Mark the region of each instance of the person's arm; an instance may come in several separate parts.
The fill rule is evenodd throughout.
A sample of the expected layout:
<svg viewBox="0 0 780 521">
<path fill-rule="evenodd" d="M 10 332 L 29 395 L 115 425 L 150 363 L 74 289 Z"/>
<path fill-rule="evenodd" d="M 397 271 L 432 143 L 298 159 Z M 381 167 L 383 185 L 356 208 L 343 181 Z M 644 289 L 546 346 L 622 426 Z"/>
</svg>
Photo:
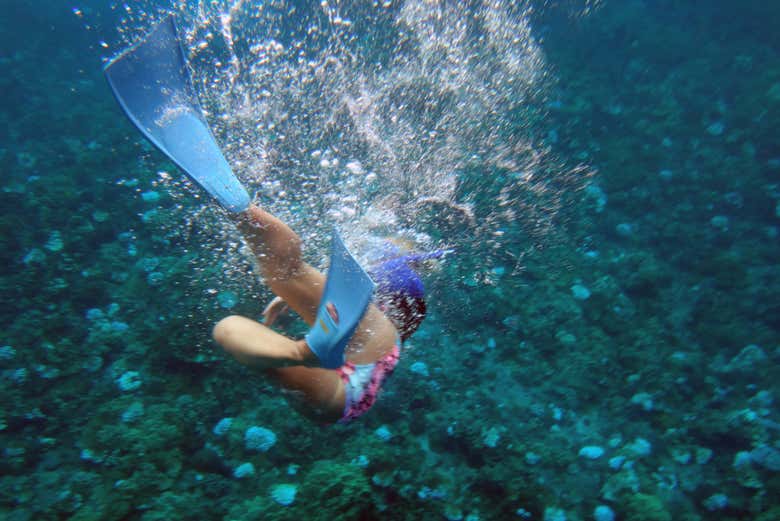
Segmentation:
<svg viewBox="0 0 780 521">
<path fill-rule="evenodd" d="M 273 325 L 279 317 L 288 313 L 289 311 L 289 307 L 285 301 L 280 297 L 278 296 L 271 300 L 263 311 L 263 324 L 270 328 Z"/>
</svg>

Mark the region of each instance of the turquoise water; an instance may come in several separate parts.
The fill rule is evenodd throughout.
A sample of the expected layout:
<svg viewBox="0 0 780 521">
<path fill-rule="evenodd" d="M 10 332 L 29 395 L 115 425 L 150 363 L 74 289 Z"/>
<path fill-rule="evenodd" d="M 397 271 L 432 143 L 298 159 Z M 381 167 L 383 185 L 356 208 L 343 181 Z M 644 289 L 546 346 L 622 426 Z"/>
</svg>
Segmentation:
<svg viewBox="0 0 780 521">
<path fill-rule="evenodd" d="M 7 2 L 0 18 L 0 115 L 2 310 L 0 345 L 0 517 L 7 519 L 428 519 L 667 520 L 780 518 L 780 417 L 777 410 L 780 351 L 780 58 L 780 8 L 769 2 L 574 1 L 566 2 L 180 2 L 174 7 L 202 105 L 230 163 L 261 205 L 282 216 L 306 240 L 308 260 L 322 267 L 330 228 L 337 224 L 355 253 L 368 260 L 377 241 L 390 236 L 417 250 L 452 246 L 457 252 L 425 273 L 429 314 L 371 412 L 349 426 L 321 427 L 295 414 L 272 385 L 228 358 L 210 338 L 211 325 L 230 312 L 258 318 L 270 296 L 232 224 L 124 119 L 101 74 L 104 63 L 140 37 L 172 7 L 151 2 Z M 281 323 L 291 337 L 305 331 L 299 320 Z"/>
</svg>

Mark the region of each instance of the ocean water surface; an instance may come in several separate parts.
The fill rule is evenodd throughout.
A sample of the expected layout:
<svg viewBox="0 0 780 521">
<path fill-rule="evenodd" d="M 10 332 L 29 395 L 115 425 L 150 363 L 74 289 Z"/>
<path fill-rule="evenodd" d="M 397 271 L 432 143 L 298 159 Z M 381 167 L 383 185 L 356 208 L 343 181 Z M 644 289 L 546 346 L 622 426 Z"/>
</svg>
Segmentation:
<svg viewBox="0 0 780 521">
<path fill-rule="evenodd" d="M 428 520 L 780 520 L 780 84 L 780 3 L 637 0 L 333 1 L 27 2 L 4 0 L 0 25 L 0 289 L 0 518 L 11 520 L 258 520 L 291 519 Z M 417 252 L 450 247 L 455 253 L 423 269 L 429 316 L 403 349 L 401 360 L 370 413 L 347 425 L 319 426 L 291 410 L 277 387 L 229 358 L 210 338 L 213 324 L 230 313 L 258 319 L 271 295 L 238 233 L 224 213 L 134 129 L 111 95 L 101 68 L 173 12 L 200 102 L 230 165 L 259 205 L 282 217 L 304 239 L 307 261 L 324 268 L 333 225 L 361 260 L 369 264 L 386 238 Z M 278 330 L 297 338 L 307 329 L 292 316 Z"/>
</svg>

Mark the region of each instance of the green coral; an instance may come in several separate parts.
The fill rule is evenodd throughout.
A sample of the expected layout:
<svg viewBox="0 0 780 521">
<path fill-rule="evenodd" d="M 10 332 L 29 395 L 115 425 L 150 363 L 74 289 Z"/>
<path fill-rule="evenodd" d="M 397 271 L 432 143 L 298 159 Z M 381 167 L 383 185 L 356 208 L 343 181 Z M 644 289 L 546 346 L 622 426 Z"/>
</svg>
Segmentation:
<svg viewBox="0 0 780 521">
<path fill-rule="evenodd" d="M 278 521 L 295 519 L 291 510 L 288 514 L 279 507 L 275 507 L 272 501 L 265 497 L 257 497 L 242 502 L 235 505 L 223 519 L 226 521 L 256 521 L 267 520 Z"/>
<path fill-rule="evenodd" d="M 756 517 L 754 521 L 772 521 L 780 519 L 780 507 L 774 507 L 769 510 Z"/>
<path fill-rule="evenodd" d="M 120 519 L 129 514 L 132 509 L 132 502 L 130 497 L 119 487 L 115 487 L 108 483 L 97 483 L 95 487 L 84 504 L 70 519 L 76 521 L 108 521 L 114 519 Z"/>
<path fill-rule="evenodd" d="M 114 484 L 110 494 L 114 495 L 119 493 L 126 498 L 152 497 L 171 488 L 178 480 L 183 463 L 187 440 L 177 410 L 165 404 L 155 404 L 147 407 L 142 415 L 131 423 L 122 421 L 122 416 L 135 398 L 123 397 L 108 402 L 96 412 L 84 431 L 80 446 L 91 453 L 95 462 L 106 466 L 104 476 L 109 477 Z"/>
<path fill-rule="evenodd" d="M 193 494 L 183 493 L 166 492 L 153 500 L 151 506 L 141 517 L 141 521 L 165 521 L 173 519 L 197 521 L 204 518 L 204 511 L 205 507 L 202 496 Z"/>
<path fill-rule="evenodd" d="M 369 481 L 359 467 L 343 464 L 330 460 L 322 460 L 315 463 L 306 475 L 293 504 L 289 506 L 280 505 L 270 498 L 270 491 L 233 506 L 224 521 L 296 521 L 300 519 L 306 519 L 314 521 L 318 519 L 327 520 L 334 519 L 353 520 L 376 519 Z"/>
<path fill-rule="evenodd" d="M 767 92 L 767 96 L 771 101 L 780 103 L 780 83 L 776 83 L 771 86 Z"/>
<path fill-rule="evenodd" d="M 338 517 L 342 519 L 361 519 L 370 515 L 373 510 L 370 485 L 367 478 L 359 467 L 341 464 L 330 460 L 322 460 L 315 463 L 305 478 L 301 491 L 301 496 L 319 507 L 325 515 Z"/>
<path fill-rule="evenodd" d="M 672 517 L 658 496 L 647 494 L 639 493 L 633 495 L 628 498 L 625 504 L 625 518 L 634 521 L 671 521 Z"/>
</svg>

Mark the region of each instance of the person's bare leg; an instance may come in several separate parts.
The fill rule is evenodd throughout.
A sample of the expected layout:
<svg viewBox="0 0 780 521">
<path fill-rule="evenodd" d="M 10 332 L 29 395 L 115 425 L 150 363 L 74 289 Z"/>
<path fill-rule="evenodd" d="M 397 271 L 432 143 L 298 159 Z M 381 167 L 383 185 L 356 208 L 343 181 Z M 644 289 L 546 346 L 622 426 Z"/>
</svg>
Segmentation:
<svg viewBox="0 0 780 521">
<path fill-rule="evenodd" d="M 259 262 L 263 276 L 274 293 L 283 299 L 308 325 L 312 325 L 324 290 L 325 276 L 317 270 L 303 261 L 301 240 L 298 235 L 283 222 L 269 213 L 255 206 L 251 206 L 248 210 L 235 218 L 237 225 Z M 392 324 L 374 305 L 370 305 L 346 351 L 347 358 L 355 363 L 361 364 L 372 363 L 391 350 L 395 340 L 396 332 Z"/>
<path fill-rule="evenodd" d="M 344 389 L 337 372 L 319 368 L 305 367 L 299 364 L 316 362 L 316 358 L 301 340 L 295 341 L 277 333 L 263 325 L 247 318 L 233 315 L 223 319 L 214 327 L 214 338 L 219 343 L 241 363 L 253 369 L 266 370 L 266 374 L 275 380 L 285 391 L 285 398 L 300 412 L 306 416 L 320 421 L 336 421 L 341 417 L 344 405 Z"/>
<path fill-rule="evenodd" d="M 295 341 L 277 333 L 258 322 L 240 316 L 230 316 L 220 321 L 214 328 L 214 338 L 241 363 L 253 368 L 263 370 L 284 389 L 286 397 L 293 407 L 306 416 L 321 421 L 335 421 L 342 417 L 345 400 L 345 389 L 338 372 L 304 365 L 318 363 L 317 359 L 303 340 Z M 262 209 L 253 206 L 234 220 L 258 260 L 263 275 L 269 287 L 309 324 L 313 323 L 324 290 L 325 276 L 302 260 L 301 240 L 286 224 Z M 395 338 L 395 329 L 376 307 L 371 305 L 362 320 L 347 350 L 347 357 L 355 363 L 373 363 L 391 349 Z"/>
<path fill-rule="evenodd" d="M 246 211 L 235 217 L 236 224 L 259 262 L 262 274 L 270 289 L 287 303 L 309 325 L 313 324 L 319 303 L 324 290 L 325 276 L 303 261 L 301 240 L 299 236 L 283 222 L 269 213 L 255 206 L 251 206 Z"/>
<path fill-rule="evenodd" d="M 319 368 L 294 366 L 269 369 L 266 373 L 282 387 L 286 399 L 298 412 L 311 419 L 327 422 L 336 422 L 342 417 L 345 403 L 345 389 L 340 376 L 336 371 Z"/>
<path fill-rule="evenodd" d="M 253 369 L 263 370 L 284 389 L 286 399 L 302 414 L 310 418 L 321 421 L 336 421 L 341 417 L 344 405 L 344 389 L 339 376 L 335 371 L 304 366 L 300 364 L 317 363 L 317 359 L 305 344 L 304 340 L 295 341 L 277 333 L 262 324 L 244 317 L 233 315 L 221 320 L 215 327 L 213 333 L 215 340 L 241 363 Z"/>
<path fill-rule="evenodd" d="M 213 337 L 222 347 L 244 365 L 258 369 L 299 365 L 316 364 L 317 360 L 315 356 L 303 341 L 294 341 L 253 320 L 241 316 L 233 315 L 220 320 L 213 329 Z"/>
</svg>

